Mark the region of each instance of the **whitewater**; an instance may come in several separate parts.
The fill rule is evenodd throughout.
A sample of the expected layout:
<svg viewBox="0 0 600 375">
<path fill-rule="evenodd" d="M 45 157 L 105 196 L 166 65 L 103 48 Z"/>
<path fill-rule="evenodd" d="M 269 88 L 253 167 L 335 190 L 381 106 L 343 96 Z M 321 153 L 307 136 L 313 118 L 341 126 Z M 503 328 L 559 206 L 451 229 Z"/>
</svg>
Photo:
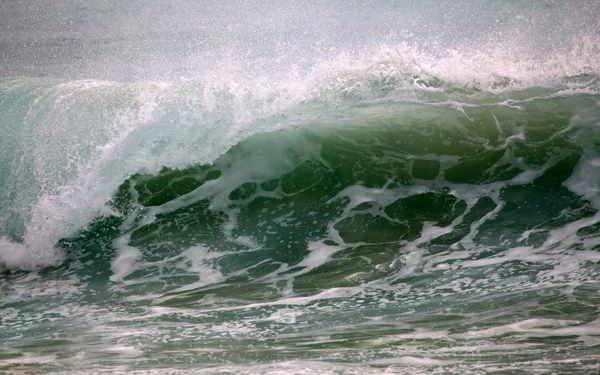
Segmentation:
<svg viewBox="0 0 600 375">
<path fill-rule="evenodd" d="M 596 1 L 331 1 L 131 2 L 72 0 L 51 2 L 17 0 L 0 4 L 0 372 L 10 374 L 382 374 L 499 374 L 552 373 L 597 374 L 600 363 L 600 4 Z"/>
</svg>

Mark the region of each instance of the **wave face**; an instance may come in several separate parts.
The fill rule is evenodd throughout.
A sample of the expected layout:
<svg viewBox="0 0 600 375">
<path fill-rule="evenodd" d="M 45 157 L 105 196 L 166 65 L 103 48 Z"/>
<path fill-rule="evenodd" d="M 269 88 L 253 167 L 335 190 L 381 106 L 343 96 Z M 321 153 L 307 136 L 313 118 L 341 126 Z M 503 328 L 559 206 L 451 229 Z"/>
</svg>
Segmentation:
<svg viewBox="0 0 600 375">
<path fill-rule="evenodd" d="M 57 3 L 28 6 L 17 1 L 0 5 L 0 55 L 3 66 L 0 81 L 0 342 L 0 371 L 32 371 L 44 373 L 245 373 L 249 374 L 504 373 L 522 372 L 593 373 L 598 362 L 600 259 L 600 42 L 596 27 L 600 10 L 595 2 L 582 2 L 577 10 L 557 2 L 515 2 L 494 6 L 477 1 L 450 3 L 375 2 L 182 4 Z M 26 22 L 35 26 L 29 31 L 18 27 Z"/>
</svg>

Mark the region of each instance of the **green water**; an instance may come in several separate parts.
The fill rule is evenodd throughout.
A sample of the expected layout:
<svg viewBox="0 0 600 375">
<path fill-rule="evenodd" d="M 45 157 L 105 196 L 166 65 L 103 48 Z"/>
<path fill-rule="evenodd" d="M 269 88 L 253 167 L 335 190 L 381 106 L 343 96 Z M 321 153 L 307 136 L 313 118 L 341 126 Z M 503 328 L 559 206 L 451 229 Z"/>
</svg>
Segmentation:
<svg viewBox="0 0 600 375">
<path fill-rule="evenodd" d="M 596 0 L 429 1 L 395 0 L 262 1 L 106 0 L 15 0 L 0 2 L 0 374 L 541 374 L 597 374 L 600 363 L 600 35 L 600 3 Z"/>
<path fill-rule="evenodd" d="M 234 146 L 211 163 L 163 169 L 157 174 L 138 173 L 123 181 L 107 204 L 111 212 L 93 220 L 75 235 L 61 239 L 57 246 L 66 258 L 62 264 L 32 273 L 12 272 L 2 275 L 1 362 L 5 372 L 20 369 L 43 372 L 122 373 L 132 372 L 213 373 L 515 373 L 534 371 L 593 374 L 598 362 L 599 211 L 597 186 L 600 134 L 596 127 L 600 109 L 597 94 L 523 99 L 482 96 L 481 102 L 458 107 L 444 103 L 385 102 L 345 106 L 344 111 L 299 127 L 253 135 Z"/>
</svg>

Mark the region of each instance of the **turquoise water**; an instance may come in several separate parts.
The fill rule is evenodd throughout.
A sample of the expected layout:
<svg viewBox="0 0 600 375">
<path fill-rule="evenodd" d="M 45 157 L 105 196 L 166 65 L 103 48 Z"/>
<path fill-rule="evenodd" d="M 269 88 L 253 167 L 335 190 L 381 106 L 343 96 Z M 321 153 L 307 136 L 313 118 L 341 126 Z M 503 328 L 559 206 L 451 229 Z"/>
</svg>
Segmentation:
<svg viewBox="0 0 600 375">
<path fill-rule="evenodd" d="M 3 5 L 2 72 L 0 83 L 0 373 L 110 374 L 184 373 L 255 374 L 447 374 L 596 373 L 600 359 L 600 129 L 600 49 L 592 20 L 599 10 L 595 2 L 581 2 L 582 13 L 557 2 L 502 2 L 492 8 L 482 2 L 448 3 L 293 3 L 169 4 L 60 3 L 27 8 L 19 1 Z M 31 31 L 18 27 L 24 21 L 33 22 Z"/>
</svg>

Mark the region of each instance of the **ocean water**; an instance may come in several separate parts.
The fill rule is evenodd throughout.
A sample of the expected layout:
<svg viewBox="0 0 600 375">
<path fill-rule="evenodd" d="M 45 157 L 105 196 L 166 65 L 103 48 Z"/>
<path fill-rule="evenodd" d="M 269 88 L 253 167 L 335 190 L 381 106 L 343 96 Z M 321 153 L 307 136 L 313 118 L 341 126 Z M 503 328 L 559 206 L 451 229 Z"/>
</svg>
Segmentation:
<svg viewBox="0 0 600 375">
<path fill-rule="evenodd" d="M 157 1 L 17 0 L 0 2 L 0 374 L 598 374 L 600 366 L 600 5 L 597 1 L 255 1 Z"/>
</svg>

